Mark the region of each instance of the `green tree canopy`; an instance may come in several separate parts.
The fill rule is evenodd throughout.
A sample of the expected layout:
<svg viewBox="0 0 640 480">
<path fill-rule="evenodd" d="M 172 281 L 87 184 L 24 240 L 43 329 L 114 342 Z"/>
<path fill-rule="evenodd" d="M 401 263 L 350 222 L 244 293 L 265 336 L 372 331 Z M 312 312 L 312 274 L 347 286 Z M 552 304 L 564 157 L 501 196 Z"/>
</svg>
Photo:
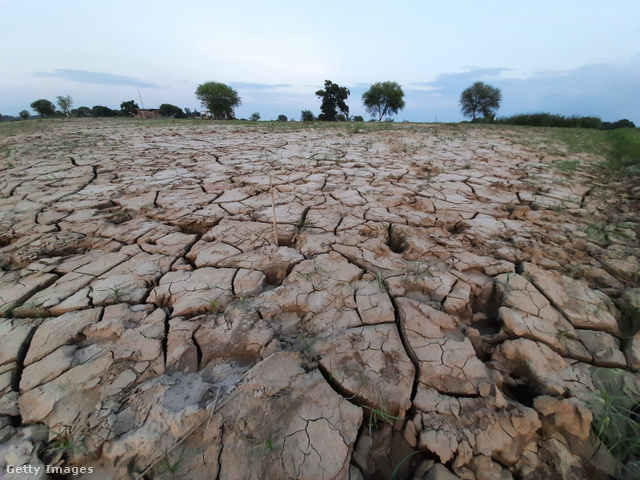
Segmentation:
<svg viewBox="0 0 640 480">
<path fill-rule="evenodd" d="M 325 86 L 324 90 L 319 90 L 314 94 L 322 99 L 321 109 L 322 113 L 318 116 L 318 120 L 329 121 L 335 121 L 339 109 L 348 119 L 349 115 L 349 108 L 346 104 L 346 101 L 351 92 L 345 87 L 341 87 L 329 80 L 325 80 Z"/>
<path fill-rule="evenodd" d="M 121 113 L 125 116 L 129 116 L 134 117 L 137 113 L 138 108 L 139 108 L 137 104 L 134 100 L 129 100 L 131 101 L 123 101 L 120 106 Z"/>
<path fill-rule="evenodd" d="M 71 96 L 57 96 L 57 104 L 60 108 L 63 114 L 68 115 L 70 114 L 71 108 L 73 104 L 73 101 Z"/>
<path fill-rule="evenodd" d="M 97 105 L 97 106 L 92 107 L 92 115 L 95 117 L 112 117 L 116 116 L 116 112 L 108 107 L 104 106 Z"/>
<path fill-rule="evenodd" d="M 28 119 L 30 116 L 29 112 L 26 110 L 21 110 L 19 114 L 20 118 L 24 120 Z"/>
<path fill-rule="evenodd" d="M 463 91 L 460 97 L 460 102 L 461 110 L 464 116 L 471 117 L 473 122 L 480 114 L 483 118 L 493 117 L 500 106 L 502 98 L 501 90 L 481 82 L 475 82 L 474 84 Z"/>
<path fill-rule="evenodd" d="M 250 120 L 252 121 L 256 121 L 260 120 L 261 116 L 260 116 L 259 112 L 255 112 L 250 116 Z"/>
<path fill-rule="evenodd" d="M 88 117 L 92 116 L 92 111 L 89 107 L 83 106 L 80 107 L 76 109 L 71 109 L 71 115 L 75 117 Z"/>
<path fill-rule="evenodd" d="M 313 114 L 310 110 L 302 110 L 301 112 L 301 116 L 300 120 L 304 122 L 309 121 L 314 121 L 315 119 L 314 115 Z"/>
<path fill-rule="evenodd" d="M 241 104 L 241 99 L 238 95 L 237 91 L 223 83 L 217 82 L 207 82 L 198 86 L 196 92 L 196 96 L 201 102 L 204 107 L 208 109 L 215 119 L 231 119 L 235 118 L 234 109 Z"/>
<path fill-rule="evenodd" d="M 277 116 L 277 121 L 284 121 L 284 122 L 288 121 L 288 117 L 286 115 L 282 114 L 281 114 Z"/>
<path fill-rule="evenodd" d="M 362 98 L 366 111 L 373 117 L 377 117 L 379 122 L 387 115 L 394 115 L 404 108 L 405 102 L 403 99 L 404 93 L 400 85 L 397 82 L 387 81 L 385 82 L 379 82 L 374 84 L 363 94 Z"/>
<path fill-rule="evenodd" d="M 160 115 L 164 117 L 183 118 L 185 117 L 185 114 L 181 108 L 177 106 L 170 104 L 160 104 L 159 111 Z"/>
<path fill-rule="evenodd" d="M 51 101 L 44 99 L 40 99 L 35 101 L 30 105 L 32 109 L 38 113 L 41 117 L 50 116 L 54 115 L 55 109 L 55 105 Z"/>
</svg>

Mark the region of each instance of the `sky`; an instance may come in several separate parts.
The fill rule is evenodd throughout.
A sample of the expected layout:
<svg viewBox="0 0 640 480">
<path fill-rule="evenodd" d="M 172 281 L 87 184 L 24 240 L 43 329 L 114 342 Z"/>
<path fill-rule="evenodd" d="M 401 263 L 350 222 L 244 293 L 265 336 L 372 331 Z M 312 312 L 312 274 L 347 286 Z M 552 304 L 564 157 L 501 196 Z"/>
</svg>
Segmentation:
<svg viewBox="0 0 640 480">
<path fill-rule="evenodd" d="M 540 0 L 527 2 L 512 0 L 388 1 L 376 0 L 307 1 L 211 0 L 0 0 L 0 115 L 16 115 L 36 100 L 71 95 L 74 107 L 104 105 L 117 110 L 123 101 L 133 100 L 149 109 L 164 103 L 202 110 L 194 92 L 198 85 L 209 81 L 223 82 L 236 89 L 243 103 L 235 110 L 238 119 L 259 111 L 262 120 L 276 119 L 280 113 L 299 120 L 301 109 L 320 113 L 320 99 L 314 95 L 327 79 L 350 89 L 350 113 L 368 118 L 360 97 L 374 82 L 395 81 L 404 87 L 406 108 L 394 117 L 396 121 L 433 122 L 455 122 L 463 120 L 459 104 L 460 92 L 478 80 L 502 89 L 502 102 L 497 116 L 542 112 L 566 115 L 599 115 L 605 122 L 627 118 L 640 125 L 640 0 Z"/>
</svg>

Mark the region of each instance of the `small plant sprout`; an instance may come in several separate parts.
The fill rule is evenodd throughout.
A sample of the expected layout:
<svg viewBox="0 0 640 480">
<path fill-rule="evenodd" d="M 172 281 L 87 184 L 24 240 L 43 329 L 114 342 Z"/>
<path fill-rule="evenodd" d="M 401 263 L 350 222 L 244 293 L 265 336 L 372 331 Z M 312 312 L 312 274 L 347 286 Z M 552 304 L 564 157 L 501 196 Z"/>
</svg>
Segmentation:
<svg viewBox="0 0 640 480">
<path fill-rule="evenodd" d="M 214 312 L 218 310 L 218 304 L 216 299 L 212 297 L 210 298 L 202 298 L 198 299 L 200 300 L 206 304 L 209 310 Z"/>
<path fill-rule="evenodd" d="M 61 431 L 49 430 L 49 434 L 53 436 L 45 450 L 45 454 L 53 458 L 49 463 L 56 463 L 62 459 L 66 454 L 77 452 L 81 452 L 83 449 L 80 443 L 80 439 L 74 438 L 70 428 L 66 427 Z"/>
<path fill-rule="evenodd" d="M 312 225 L 310 221 L 308 219 L 304 218 L 305 219 L 301 218 L 300 219 L 297 226 L 300 231 L 311 227 Z"/>
<path fill-rule="evenodd" d="M 423 277 L 426 276 L 431 276 L 430 272 L 426 266 L 423 266 L 422 262 L 418 260 L 414 265 L 412 272 L 414 279 L 418 279 Z"/>
<path fill-rule="evenodd" d="M 388 284 L 386 280 L 381 276 L 380 272 L 376 272 L 376 278 L 379 288 L 380 292 L 383 293 L 387 291 Z"/>
<path fill-rule="evenodd" d="M 120 286 L 115 286 L 111 287 L 108 287 L 104 289 L 110 292 L 109 297 L 111 297 L 114 303 L 118 303 L 119 297 L 120 292 L 121 290 Z"/>
<path fill-rule="evenodd" d="M 250 450 L 259 450 L 262 454 L 263 458 L 271 455 L 281 447 L 276 445 L 275 440 L 271 431 L 269 431 L 268 435 L 263 441 L 259 442 L 255 439 L 251 439 L 252 442 L 257 442 Z"/>
<path fill-rule="evenodd" d="M 499 282 L 502 283 L 504 287 L 503 296 L 505 297 L 509 295 L 512 289 L 512 285 L 510 284 L 510 280 L 511 276 L 510 272 L 507 272 L 505 278 L 504 282 Z"/>
<path fill-rule="evenodd" d="M 183 459 L 183 456 L 180 456 L 176 461 L 172 462 L 169 457 L 169 453 L 166 453 L 158 467 L 162 479 L 166 477 L 174 480 L 178 469 Z"/>
<path fill-rule="evenodd" d="M 382 422 L 392 425 L 394 420 L 403 420 L 406 418 L 392 415 L 386 412 L 381 408 L 379 409 L 367 406 L 368 407 L 363 407 L 369 410 L 369 416 L 367 425 L 369 430 L 369 435 L 372 441 L 372 429 Z"/>
</svg>

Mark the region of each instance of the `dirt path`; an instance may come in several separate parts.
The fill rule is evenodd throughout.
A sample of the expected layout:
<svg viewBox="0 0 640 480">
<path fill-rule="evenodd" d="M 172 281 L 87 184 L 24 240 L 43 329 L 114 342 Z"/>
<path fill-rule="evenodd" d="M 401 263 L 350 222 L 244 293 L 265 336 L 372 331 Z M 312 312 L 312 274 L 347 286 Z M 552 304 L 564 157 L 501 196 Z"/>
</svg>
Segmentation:
<svg viewBox="0 0 640 480">
<path fill-rule="evenodd" d="M 137 478 L 142 471 L 150 478 L 388 478 L 400 463 L 396 478 L 475 479 L 601 478 L 619 467 L 589 428 L 603 416 L 602 392 L 614 388 L 634 406 L 640 391 L 640 338 L 628 324 L 640 308 L 637 213 L 589 172 L 597 159 L 571 154 L 545 130 L 446 125 L 345 126 L 328 128 L 233 124 L 107 121 L 38 122 L 12 132 L 0 130 L 0 263 L 0 467 L 25 465 L 93 469 L 67 478 Z"/>
</svg>

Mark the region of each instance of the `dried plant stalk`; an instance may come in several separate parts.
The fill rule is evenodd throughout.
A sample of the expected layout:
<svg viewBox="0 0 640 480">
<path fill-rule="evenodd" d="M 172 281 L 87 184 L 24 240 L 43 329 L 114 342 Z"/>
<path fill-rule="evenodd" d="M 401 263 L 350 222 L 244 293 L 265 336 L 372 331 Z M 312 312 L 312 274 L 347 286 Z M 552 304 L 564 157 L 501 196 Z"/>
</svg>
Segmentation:
<svg viewBox="0 0 640 480">
<path fill-rule="evenodd" d="M 272 207 L 273 217 L 273 221 L 274 235 L 275 245 L 278 246 L 277 227 L 276 213 L 275 206 L 274 191 L 271 174 L 270 176 L 269 174 L 270 186 L 270 190 Z"/>
</svg>

